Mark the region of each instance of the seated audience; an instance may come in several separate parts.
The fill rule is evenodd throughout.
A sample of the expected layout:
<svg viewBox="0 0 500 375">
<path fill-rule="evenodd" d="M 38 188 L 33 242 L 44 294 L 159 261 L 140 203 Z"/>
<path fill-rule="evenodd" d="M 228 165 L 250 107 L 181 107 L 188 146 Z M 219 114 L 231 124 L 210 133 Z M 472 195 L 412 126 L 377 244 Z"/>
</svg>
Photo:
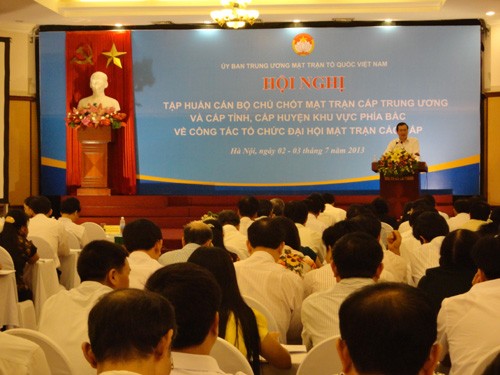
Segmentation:
<svg viewBox="0 0 500 375">
<path fill-rule="evenodd" d="M 60 210 L 61 216 L 58 220 L 62 223 L 67 231 L 74 234 L 78 239 L 82 249 L 90 240 L 86 231 L 85 227 L 76 223 L 79 218 L 79 214 L 81 210 L 80 202 L 77 198 L 73 197 L 69 197 L 61 202 Z"/>
<path fill-rule="evenodd" d="M 51 201 L 45 196 L 34 196 L 29 201 L 29 206 L 35 215 L 29 220 L 28 224 L 29 234 L 32 236 L 36 236 L 41 237 L 47 241 L 53 251 L 53 258 L 57 268 L 61 267 L 59 257 L 65 256 L 69 255 L 69 248 L 66 230 L 63 224 L 50 217 L 52 213 Z"/>
<path fill-rule="evenodd" d="M 29 196 L 24 200 L 23 205 L 24 211 L 29 218 L 33 217 L 35 215 L 31 207 L 31 200 L 35 197 L 33 196 Z"/>
<path fill-rule="evenodd" d="M 183 249 L 168 251 L 159 257 L 159 262 L 163 265 L 167 265 L 175 263 L 186 262 L 190 255 L 200 246 L 210 246 L 212 243 L 213 234 L 211 228 L 201 220 L 193 221 L 184 226 L 182 240 Z"/>
<path fill-rule="evenodd" d="M 143 289 L 146 282 L 149 277 L 153 272 L 162 267 L 158 260 L 161 254 L 161 250 L 163 245 L 163 241 L 161 229 L 154 223 L 147 219 L 139 219 L 134 221 L 127 223 L 123 231 L 123 242 L 125 247 L 129 253 L 128 261 L 131 269 L 129 277 L 129 284 L 130 288 L 134 288 Z"/>
<path fill-rule="evenodd" d="M 306 226 L 308 211 L 306 203 L 303 201 L 293 201 L 285 204 L 284 212 L 284 216 L 292 220 L 297 227 L 299 233 L 301 244 L 302 246 L 311 248 L 318 256 L 320 263 L 324 262 L 326 251 L 321 239 L 322 234 L 307 227 Z"/>
<path fill-rule="evenodd" d="M 240 223 L 239 230 L 243 235 L 247 236 L 247 232 L 248 228 L 253 222 L 257 218 L 259 206 L 259 201 L 255 197 L 251 196 L 247 196 L 240 199 L 238 203 L 238 214 L 240 218 Z"/>
<path fill-rule="evenodd" d="M 272 217 L 272 212 L 273 206 L 270 200 L 266 199 L 260 199 L 258 200 L 259 206 L 259 208 L 258 208 L 256 220 L 267 217 Z"/>
<path fill-rule="evenodd" d="M 167 299 L 156 293 L 133 289 L 124 289 L 111 292 L 100 299 L 89 313 L 88 322 L 88 342 L 83 343 L 82 348 L 85 357 L 92 367 L 97 369 L 97 374 L 136 374 L 145 375 L 170 374 L 172 364 L 170 347 L 175 328 L 175 320 L 173 308 Z"/>
<path fill-rule="evenodd" d="M 460 228 L 466 222 L 470 220 L 470 204 L 469 200 L 464 198 L 460 198 L 453 202 L 453 208 L 454 216 L 447 220 L 450 232 Z"/>
<path fill-rule="evenodd" d="M 476 233 L 468 230 L 460 229 L 449 233 L 442 242 L 440 250 L 439 267 L 429 268 L 420 280 L 418 284 L 418 288 L 424 290 L 429 296 L 437 312 L 440 310 L 442 299 L 467 292 L 472 287 L 472 281 L 477 270 L 471 256 L 472 248 L 479 238 Z"/>
<path fill-rule="evenodd" d="M 338 222 L 346 219 L 346 211 L 340 208 L 335 206 L 335 196 L 330 193 L 323 193 L 322 196 L 325 203 L 325 209 L 318 217 L 319 220 L 324 222 L 328 227 Z"/>
<path fill-rule="evenodd" d="M 206 269 L 193 263 L 184 262 L 166 266 L 153 273 L 146 284 L 146 289 L 160 294 L 171 302 L 174 308 L 176 318 L 177 332 L 172 343 L 172 356 L 173 364 L 172 375 L 200 374 L 223 374 L 214 358 L 209 355 L 218 337 L 219 317 L 219 311 L 221 300 L 221 291 L 213 275 Z"/>
<path fill-rule="evenodd" d="M 89 375 L 95 373 L 85 359 L 81 349 L 82 342 L 88 341 L 87 326 L 87 320 L 89 312 L 99 298 L 114 289 L 128 288 L 130 268 L 127 259 L 128 254 L 122 247 L 106 240 L 92 241 L 83 248 L 77 263 L 77 270 L 82 283 L 77 287 L 70 290 L 63 290 L 48 298 L 42 308 L 39 323 L 39 331 L 48 336 L 62 348 L 71 361 L 75 375 Z"/>
<path fill-rule="evenodd" d="M 449 219 L 449 215 L 446 213 L 438 210 L 436 206 L 436 202 L 434 196 L 431 194 L 424 194 L 419 198 L 427 202 L 428 205 L 433 208 L 446 220 L 448 220 Z"/>
<path fill-rule="evenodd" d="M 449 232 L 448 225 L 445 219 L 436 212 L 432 212 L 428 211 L 421 214 L 417 217 L 412 227 L 413 236 L 420 241 L 421 246 L 410 249 L 408 256 L 410 261 L 411 273 L 411 283 L 416 286 L 422 276 L 424 276 L 427 269 L 439 266 L 439 261 L 441 244 L 445 237 Z"/>
<path fill-rule="evenodd" d="M 340 331 L 341 338 L 337 342 L 337 351 L 341 360 L 344 374 L 349 375 L 433 375 L 438 359 L 440 347 L 435 343 L 436 337 L 436 313 L 428 299 L 423 293 L 412 287 L 398 283 L 379 283 L 363 288 L 351 294 L 342 304 L 339 311 Z"/>
<path fill-rule="evenodd" d="M 456 375 L 471 374 L 479 358 L 500 345 L 500 236 L 487 236 L 478 240 L 472 249 L 472 257 L 478 270 L 474 278 L 472 288 L 467 292 L 463 294 L 444 299 L 438 315 L 438 341 L 443 347 L 442 357 L 449 352 L 451 363 L 450 375 Z"/>
<path fill-rule="evenodd" d="M 313 193 L 308 196 L 304 201 L 306 204 L 308 212 L 306 223 L 306 227 L 307 227 L 319 233 L 322 235 L 323 231 L 329 226 L 322 221 L 318 219 L 320 214 L 325 210 L 325 202 L 321 194 L 317 193 Z"/>
<path fill-rule="evenodd" d="M 2 332 L 0 332 L 0 374 L 9 375 L 51 375 L 52 373 L 45 355 L 41 347 L 29 340 Z"/>
<path fill-rule="evenodd" d="M 371 206 L 375 214 L 380 221 L 389 225 L 394 229 L 398 229 L 398 224 L 397 219 L 389 215 L 389 206 L 386 200 L 381 197 L 377 197 L 372 200 Z"/>
<path fill-rule="evenodd" d="M 218 213 L 218 219 L 223 229 L 223 239 L 224 247 L 229 251 L 236 254 L 240 260 L 246 259 L 249 255 L 246 243 L 248 238 L 239 231 L 240 219 L 238 215 L 235 211 L 231 210 L 224 210 Z"/>
<path fill-rule="evenodd" d="M 466 229 L 474 231 L 478 231 L 482 225 L 487 224 L 490 215 L 491 209 L 490 205 L 488 203 L 481 201 L 477 201 L 471 204 L 470 211 L 470 220 L 462 224 L 461 229 Z"/>
<path fill-rule="evenodd" d="M 279 368 L 291 368 L 290 354 L 282 347 L 277 339 L 278 332 L 269 332 L 266 319 L 260 312 L 250 308 L 245 302 L 239 291 L 233 263 L 227 253 L 221 248 L 213 247 L 211 248 L 199 248 L 191 255 L 188 261 L 199 265 L 209 270 L 214 276 L 217 281 L 222 293 L 222 300 L 219 312 L 219 337 L 223 338 L 231 343 L 241 351 L 248 359 L 255 374 L 260 374 L 260 365 L 259 354 L 263 357 L 272 365 Z"/>
<path fill-rule="evenodd" d="M 284 234 L 279 223 L 272 219 L 265 218 L 254 222 L 248 229 L 248 245 L 250 254 L 250 258 L 234 263 L 239 287 L 242 295 L 251 297 L 263 304 L 275 317 L 279 328 L 281 342 L 286 342 L 287 334 L 291 340 L 298 340 L 301 328 L 300 317 L 300 309 L 303 297 L 303 287 L 301 278 L 293 272 L 286 269 L 277 263 L 284 247 Z"/>
<path fill-rule="evenodd" d="M 16 274 L 16 280 L 19 302 L 34 298 L 30 286 L 32 266 L 39 258 L 36 247 L 27 239 L 28 231 L 28 217 L 23 211 L 17 210 L 11 210 L 6 215 L 3 229 L 0 233 L 0 246 L 7 250 L 13 261 Z"/>
<path fill-rule="evenodd" d="M 302 319 L 303 329 L 302 334 L 303 344 L 309 349 L 326 339 L 339 334 L 338 312 L 341 304 L 348 295 L 365 286 L 373 284 L 378 280 L 383 268 L 382 262 L 383 254 L 382 249 L 378 241 L 368 234 L 361 232 L 354 232 L 345 235 L 336 242 L 333 248 L 333 260 L 331 264 L 332 270 L 337 282 L 330 288 L 311 295 L 304 300 L 302 307 Z"/>
<path fill-rule="evenodd" d="M 280 198 L 275 197 L 277 198 L 273 198 L 269 201 L 271 202 L 273 206 L 272 213 L 273 217 L 283 216 L 284 208 L 285 204 L 283 200 Z"/>
<path fill-rule="evenodd" d="M 500 207 L 496 207 L 491 210 L 490 219 L 488 223 L 481 225 L 477 233 L 481 236 L 490 235 L 494 235 L 499 234 L 500 226 Z"/>
</svg>

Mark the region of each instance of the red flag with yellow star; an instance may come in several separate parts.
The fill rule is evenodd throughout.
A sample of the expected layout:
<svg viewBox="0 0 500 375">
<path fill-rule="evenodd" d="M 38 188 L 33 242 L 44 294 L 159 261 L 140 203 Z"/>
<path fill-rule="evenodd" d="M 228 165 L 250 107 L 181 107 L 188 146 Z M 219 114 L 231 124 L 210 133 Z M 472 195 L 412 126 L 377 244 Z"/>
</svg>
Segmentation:
<svg viewBox="0 0 500 375">
<path fill-rule="evenodd" d="M 126 126 L 116 132 L 115 142 L 110 143 L 108 157 L 108 182 L 113 194 L 136 194 L 135 118 L 134 109 L 133 76 L 131 36 L 130 31 L 75 31 L 66 33 L 66 73 L 67 85 L 66 89 L 67 105 L 67 112 L 76 107 L 80 99 L 92 95 L 92 91 L 90 87 L 90 76 L 98 70 L 108 75 L 108 86 L 105 91 L 106 96 L 116 99 L 120 105 L 120 111 L 126 114 Z M 67 127 L 67 183 L 68 193 L 73 193 L 80 184 L 80 145 L 76 136 L 76 130 Z"/>
</svg>

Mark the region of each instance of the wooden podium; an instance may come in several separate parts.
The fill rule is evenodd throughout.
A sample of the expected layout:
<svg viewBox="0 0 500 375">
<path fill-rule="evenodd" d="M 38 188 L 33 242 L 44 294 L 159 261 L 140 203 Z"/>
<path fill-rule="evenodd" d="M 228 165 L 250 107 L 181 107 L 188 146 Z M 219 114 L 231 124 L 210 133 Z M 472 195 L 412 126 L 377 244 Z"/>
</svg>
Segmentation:
<svg viewBox="0 0 500 375">
<path fill-rule="evenodd" d="M 112 139 L 112 130 L 110 126 L 101 126 L 96 128 L 92 127 L 84 128 L 80 128 L 77 133 L 77 137 L 81 144 L 81 187 L 77 189 L 77 195 L 111 195 L 111 191 L 108 187 L 108 144 Z"/>
<path fill-rule="evenodd" d="M 401 177 L 391 177 L 380 174 L 380 196 L 388 202 L 389 208 L 389 215 L 398 218 L 403 214 L 404 205 L 408 202 L 418 199 L 420 195 L 420 172 L 427 172 L 428 168 L 425 162 L 419 162 L 417 172 L 413 175 Z M 378 173 L 378 162 L 372 162 L 372 171 Z"/>
</svg>

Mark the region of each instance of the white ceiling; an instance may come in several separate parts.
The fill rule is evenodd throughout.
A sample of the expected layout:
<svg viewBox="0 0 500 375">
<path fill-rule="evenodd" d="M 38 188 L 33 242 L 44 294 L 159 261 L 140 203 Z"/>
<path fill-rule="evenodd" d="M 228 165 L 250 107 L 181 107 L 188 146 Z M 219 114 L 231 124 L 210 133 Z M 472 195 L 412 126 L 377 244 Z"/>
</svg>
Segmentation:
<svg viewBox="0 0 500 375">
<path fill-rule="evenodd" d="M 210 20 L 210 11 L 221 8 L 219 0 L 182 1 L 178 0 L 0 0 L 0 30 L 30 32 L 36 25 L 70 25 L 74 26 L 97 25 L 112 25 L 119 23 L 126 25 L 147 25 L 169 21 L 178 24 L 202 23 Z M 303 21 L 329 21 L 341 18 L 353 18 L 358 21 L 375 21 L 390 19 L 396 21 L 462 19 L 484 19 L 488 25 L 500 25 L 500 0 L 270 0 L 253 0 L 248 8 L 260 10 L 260 22 L 290 22 L 296 19 Z M 484 14 L 492 10 L 497 12 L 490 18 Z"/>
</svg>

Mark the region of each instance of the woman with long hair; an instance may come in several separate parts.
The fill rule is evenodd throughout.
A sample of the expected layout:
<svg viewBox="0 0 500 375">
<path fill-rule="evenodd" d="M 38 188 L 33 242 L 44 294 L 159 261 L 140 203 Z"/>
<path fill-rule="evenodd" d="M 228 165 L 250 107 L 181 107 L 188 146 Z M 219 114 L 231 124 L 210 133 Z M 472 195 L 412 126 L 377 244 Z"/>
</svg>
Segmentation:
<svg viewBox="0 0 500 375">
<path fill-rule="evenodd" d="M 215 277 L 222 291 L 222 300 L 219 312 L 219 337 L 223 338 L 238 348 L 249 361 L 255 374 L 260 374 L 260 367 L 259 354 L 263 357 L 272 365 L 278 368 L 287 369 L 291 367 L 291 357 L 287 350 L 281 346 L 277 339 L 277 333 L 269 332 L 267 328 L 267 322 L 264 316 L 259 312 L 250 308 L 245 302 L 240 293 L 232 260 L 227 252 L 220 248 L 214 247 L 199 247 L 190 257 L 188 261 L 202 266 L 209 270 Z"/>
<path fill-rule="evenodd" d="M 32 292 L 26 282 L 24 276 L 26 269 L 26 265 L 34 264 L 39 258 L 36 247 L 27 239 L 28 231 L 27 225 L 28 221 L 28 217 L 23 211 L 17 210 L 11 210 L 6 215 L 3 229 L 0 235 L 0 245 L 9 252 L 13 261 L 16 274 L 16 281 L 18 292 L 18 299 L 21 301 L 32 299 Z"/>
</svg>

